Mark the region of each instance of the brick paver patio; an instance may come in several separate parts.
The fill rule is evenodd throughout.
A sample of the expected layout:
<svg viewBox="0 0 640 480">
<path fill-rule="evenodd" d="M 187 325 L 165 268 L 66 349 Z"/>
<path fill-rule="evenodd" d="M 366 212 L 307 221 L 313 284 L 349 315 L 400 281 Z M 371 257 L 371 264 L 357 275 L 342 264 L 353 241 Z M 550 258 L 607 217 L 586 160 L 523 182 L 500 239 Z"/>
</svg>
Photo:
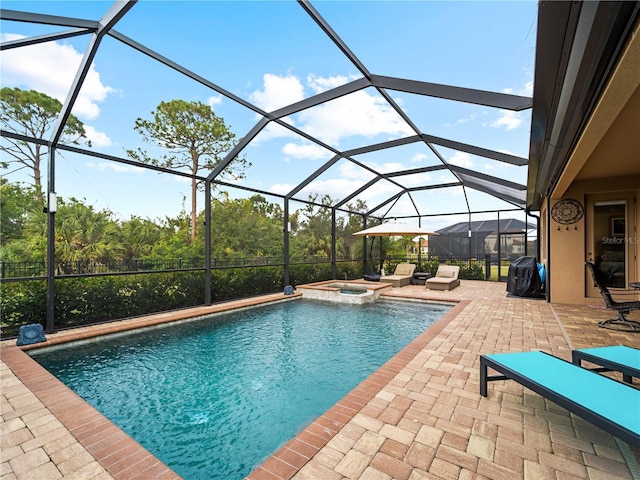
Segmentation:
<svg viewBox="0 0 640 480">
<path fill-rule="evenodd" d="M 630 479 L 637 475 L 637 452 L 597 428 L 512 381 L 490 382 L 488 398 L 479 396 L 479 354 L 540 349 L 569 360 L 574 348 L 623 344 L 640 348 L 640 335 L 597 328 L 597 321 L 612 317 L 595 298 L 592 306 L 550 305 L 546 301 L 506 296 L 504 283 L 465 281 L 451 292 L 432 292 L 419 285 L 393 289 L 390 295 L 435 300 L 461 301 L 456 308 L 274 455 L 250 475 L 251 479 L 341 480 L 346 479 L 555 479 Z M 172 472 L 49 375 L 10 341 L 2 344 L 1 441 L 1 479 L 40 479 L 177 478 Z M 92 329 L 121 328 L 128 322 L 47 336 L 51 342 L 68 335 L 88 336 Z M 174 314 L 163 314 L 150 321 L 169 321 Z M 198 308 L 199 315 L 223 307 Z M 631 318 L 640 319 L 637 311 Z"/>
</svg>

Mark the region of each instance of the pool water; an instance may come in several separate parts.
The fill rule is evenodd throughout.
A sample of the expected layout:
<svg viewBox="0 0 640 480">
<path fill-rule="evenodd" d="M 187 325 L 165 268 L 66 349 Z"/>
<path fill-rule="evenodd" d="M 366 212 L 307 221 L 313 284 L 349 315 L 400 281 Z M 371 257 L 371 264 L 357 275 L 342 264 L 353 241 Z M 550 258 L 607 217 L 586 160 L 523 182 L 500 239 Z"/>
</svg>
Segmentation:
<svg viewBox="0 0 640 480">
<path fill-rule="evenodd" d="M 340 291 L 341 294 L 356 295 L 361 295 L 367 293 L 366 289 L 346 288 L 341 288 Z"/>
<path fill-rule="evenodd" d="M 32 352 L 33 358 L 185 479 L 241 479 L 351 390 L 452 307 L 445 305 L 427 305 L 408 302 L 379 302 L 369 305 L 347 305 L 299 300 L 214 316 L 210 318 L 68 347 Z"/>
<path fill-rule="evenodd" d="M 367 293 L 368 289 L 367 289 L 366 285 L 359 285 L 347 283 L 337 283 L 333 284 L 322 285 L 323 287 L 332 288 L 338 288 L 341 294 L 356 295 L 361 295 Z"/>
</svg>

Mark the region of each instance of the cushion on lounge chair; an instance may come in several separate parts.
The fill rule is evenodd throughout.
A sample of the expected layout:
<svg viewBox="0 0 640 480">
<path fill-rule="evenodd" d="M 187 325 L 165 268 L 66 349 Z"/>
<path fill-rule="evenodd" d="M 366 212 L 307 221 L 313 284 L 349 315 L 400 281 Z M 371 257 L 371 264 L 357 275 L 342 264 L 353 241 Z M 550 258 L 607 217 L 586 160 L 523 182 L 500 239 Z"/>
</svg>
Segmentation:
<svg viewBox="0 0 640 480">
<path fill-rule="evenodd" d="M 436 277 L 447 278 L 455 278 L 456 275 L 454 271 L 447 269 L 439 269 L 436 275 Z"/>
<path fill-rule="evenodd" d="M 412 264 L 402 263 L 397 265 L 393 275 L 408 276 L 414 275 L 413 274 L 413 273 L 416 267 L 416 265 Z"/>
<path fill-rule="evenodd" d="M 480 394 L 487 397 L 487 381 L 511 379 L 586 420 L 635 447 L 640 447 L 640 416 L 637 409 L 640 404 L 640 391 L 626 384 L 577 366 L 564 360 L 540 351 L 480 355 Z M 488 367 L 503 375 L 488 377 Z"/>
<path fill-rule="evenodd" d="M 460 267 L 458 266 L 444 265 L 440 265 L 436 273 L 435 277 L 426 280 L 426 288 L 437 290 L 450 290 L 460 285 L 460 281 L 458 278 Z"/>
<path fill-rule="evenodd" d="M 397 265 L 393 275 L 382 276 L 380 279 L 380 282 L 391 283 L 393 287 L 401 287 L 410 284 L 416 265 L 407 263 L 402 263 Z"/>
</svg>

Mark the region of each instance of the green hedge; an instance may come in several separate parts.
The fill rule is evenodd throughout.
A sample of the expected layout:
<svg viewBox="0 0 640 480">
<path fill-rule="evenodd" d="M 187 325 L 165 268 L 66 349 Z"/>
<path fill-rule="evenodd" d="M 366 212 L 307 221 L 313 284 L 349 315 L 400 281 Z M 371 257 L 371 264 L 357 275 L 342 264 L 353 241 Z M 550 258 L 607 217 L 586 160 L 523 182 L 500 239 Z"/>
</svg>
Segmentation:
<svg viewBox="0 0 640 480">
<path fill-rule="evenodd" d="M 445 264 L 452 265 L 456 265 L 460 266 L 459 279 L 475 280 L 485 280 L 485 275 L 483 265 L 482 263 L 469 263 L 462 261 L 449 261 Z"/>
<path fill-rule="evenodd" d="M 20 325 L 33 323 L 41 323 L 44 325 L 46 317 L 46 310 L 47 286 L 46 281 L 37 280 L 39 281 L 17 282 L 8 283 L 0 285 L 0 296 L 1 328 L 3 337 L 17 335 L 18 329 Z"/>
<path fill-rule="evenodd" d="M 86 277 L 61 278 L 56 280 L 55 318 L 56 328 L 77 326 L 196 306 L 204 304 L 204 272 L 165 272 L 159 273 Z M 33 323 L 46 324 L 47 285 L 45 280 L 23 281 L 0 284 L 0 305 L 2 336 L 16 336 L 21 325 Z M 282 266 L 268 267 L 249 267 L 214 270 L 212 274 L 212 303 L 283 291 L 284 284 Z M 331 263 L 291 265 L 289 283 L 293 286 L 332 279 Z M 362 264 L 358 262 L 337 263 L 337 279 L 353 279 L 363 277 Z M 466 262 L 451 262 L 461 267 L 460 279 L 484 279 L 484 272 L 481 264 L 474 263 L 469 266 Z M 437 260 L 422 263 L 417 270 L 435 274 L 438 266 Z M 389 263 L 388 267 L 392 272 L 396 264 Z"/>
<path fill-rule="evenodd" d="M 56 280 L 55 318 L 56 328 L 76 326 L 195 306 L 204 305 L 204 272 L 167 272 L 144 274 L 64 278 Z M 43 280 L 4 283 L 0 287 L 1 328 L 3 336 L 16 336 L 21 325 L 33 323 L 46 324 L 47 283 Z M 212 274 L 212 303 L 283 291 L 284 286 L 283 267 L 249 267 L 214 270 Z M 326 264 L 292 265 L 289 284 L 295 285 L 331 279 L 331 264 Z M 340 263 L 338 267 L 338 278 L 356 278 L 363 274 L 358 271 L 359 263 Z"/>
<path fill-rule="evenodd" d="M 218 302 L 258 295 L 278 292 L 283 290 L 283 274 L 282 267 L 245 267 L 233 269 L 215 270 L 212 273 L 212 302 Z M 200 303 L 205 303 L 203 299 Z M 200 291 L 204 291 L 203 287 Z"/>
<path fill-rule="evenodd" d="M 80 277 L 57 279 L 55 286 L 55 314 L 56 328 L 76 326 L 204 304 L 204 275 L 200 272 L 176 272 L 157 274 L 112 276 Z M 1 291 L 0 307 L 2 311 L 2 335 L 15 336 L 20 325 L 32 323 L 46 324 L 46 312 L 47 290 L 45 281 L 27 281 L 2 284 Z"/>
</svg>

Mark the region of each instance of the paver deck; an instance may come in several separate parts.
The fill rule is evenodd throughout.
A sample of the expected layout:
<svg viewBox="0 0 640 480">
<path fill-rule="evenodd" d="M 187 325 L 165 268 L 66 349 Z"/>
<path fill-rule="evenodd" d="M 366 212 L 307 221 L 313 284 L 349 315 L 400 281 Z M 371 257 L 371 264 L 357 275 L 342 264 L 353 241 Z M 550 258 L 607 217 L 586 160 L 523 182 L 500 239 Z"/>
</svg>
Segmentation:
<svg viewBox="0 0 640 480">
<path fill-rule="evenodd" d="M 612 316 L 596 298 L 590 305 L 552 305 L 543 300 L 507 296 L 504 283 L 463 281 L 460 287 L 448 292 L 429 291 L 423 286 L 408 286 L 394 289 L 388 294 L 401 297 L 460 302 L 459 305 L 249 475 L 252 480 L 424 479 L 630 479 L 637 475 L 637 452 L 597 428 L 512 381 L 491 382 L 487 399 L 479 395 L 479 354 L 540 349 L 570 361 L 572 349 L 622 344 L 640 348 L 640 335 L 597 328 L 597 322 Z M 29 478 L 40 479 L 179 478 L 174 473 L 61 384 L 15 346 L 15 341 L 2 342 L 0 425 L 0 480 Z M 48 335 L 50 344 L 124 328 L 172 320 L 188 312 L 173 313 Z M 228 307 L 220 305 L 195 309 L 199 316 Z M 233 303 L 244 307 L 258 300 L 253 299 Z M 637 311 L 630 318 L 640 318 Z"/>
</svg>

